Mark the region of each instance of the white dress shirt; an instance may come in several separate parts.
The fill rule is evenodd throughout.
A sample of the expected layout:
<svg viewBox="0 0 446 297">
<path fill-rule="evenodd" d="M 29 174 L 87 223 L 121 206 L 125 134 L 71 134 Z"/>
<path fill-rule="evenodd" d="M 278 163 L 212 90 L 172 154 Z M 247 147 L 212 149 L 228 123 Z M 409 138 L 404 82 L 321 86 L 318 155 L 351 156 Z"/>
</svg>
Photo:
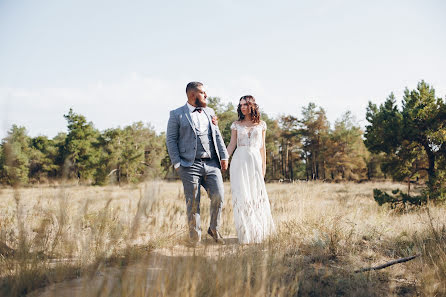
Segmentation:
<svg viewBox="0 0 446 297">
<path fill-rule="evenodd" d="M 199 111 L 193 112 L 196 108 L 188 103 L 187 103 L 191 116 L 193 122 L 196 128 L 203 134 L 207 134 L 209 126 L 209 122 L 208 118 L 204 112 L 197 112 Z"/>
<path fill-rule="evenodd" d="M 196 108 L 187 102 L 187 106 L 188 106 L 190 112 L 191 118 L 196 128 L 203 134 L 209 133 L 208 132 L 209 126 L 209 122 L 208 118 L 204 112 L 197 112 L 199 111 L 193 112 Z M 177 163 L 173 165 L 176 170 L 180 165 L 180 163 Z M 202 157 L 206 158 L 210 157 L 206 152 Z"/>
<path fill-rule="evenodd" d="M 207 116 L 203 110 L 200 114 L 200 112 L 192 112 L 197 108 L 191 105 L 187 102 L 187 105 L 189 109 L 191 116 L 192 120 L 194 123 L 195 127 L 197 127 L 202 134 L 206 134 L 208 133 L 209 125 L 209 120 Z M 209 157 L 210 157 L 206 152 L 204 158 Z M 220 159 L 223 161 L 229 159 Z"/>
</svg>

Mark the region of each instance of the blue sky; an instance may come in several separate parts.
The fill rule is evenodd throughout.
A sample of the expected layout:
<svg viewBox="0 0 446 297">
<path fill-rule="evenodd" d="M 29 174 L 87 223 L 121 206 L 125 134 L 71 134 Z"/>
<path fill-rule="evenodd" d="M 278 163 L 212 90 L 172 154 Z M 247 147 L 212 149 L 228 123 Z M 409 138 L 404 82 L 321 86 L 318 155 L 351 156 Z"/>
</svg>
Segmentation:
<svg viewBox="0 0 446 297">
<path fill-rule="evenodd" d="M 422 78 L 434 86 L 439 96 L 444 98 L 446 93 L 446 5 L 444 1 L 279 1 L 124 1 L 32 1 L 0 0 L 0 137 L 4 137 L 13 123 L 26 127 L 32 136 L 40 135 L 55 136 L 57 132 L 66 131 L 66 123 L 62 115 L 71 108 L 84 115 L 100 129 L 122 126 L 138 121 L 149 123 L 159 132 L 165 130 L 170 109 L 183 105 L 186 99 L 184 89 L 187 82 L 197 80 L 205 83 L 210 96 L 220 96 L 223 101 L 236 103 L 239 97 L 246 94 L 253 94 L 261 108 L 270 115 L 290 114 L 299 115 L 300 109 L 311 101 L 324 108 L 332 124 L 345 110 L 351 110 L 361 125 L 365 125 L 365 109 L 369 100 L 380 104 L 393 91 L 400 101 L 405 86 L 413 89 Z"/>
</svg>

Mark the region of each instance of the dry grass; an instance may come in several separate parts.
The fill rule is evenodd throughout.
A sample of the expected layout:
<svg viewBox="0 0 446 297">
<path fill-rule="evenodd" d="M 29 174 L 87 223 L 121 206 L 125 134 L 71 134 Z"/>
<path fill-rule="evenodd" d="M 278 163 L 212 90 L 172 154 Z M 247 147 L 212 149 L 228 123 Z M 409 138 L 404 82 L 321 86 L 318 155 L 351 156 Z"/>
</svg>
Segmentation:
<svg viewBox="0 0 446 297">
<path fill-rule="evenodd" d="M 372 188 L 392 189 L 400 186 L 392 183 L 343 184 L 307 183 L 267 185 L 278 233 L 264 244 L 250 245 L 237 245 L 228 183 L 225 188 L 226 198 L 222 220 L 222 232 L 229 242 L 226 246 L 216 246 L 207 238 L 201 247 L 194 249 L 186 248 L 183 243 L 186 233 L 185 203 L 181 183 L 153 182 L 137 186 L 117 187 L 46 187 L 15 189 L 8 188 L 0 189 L 0 296 L 21 296 L 41 287 L 48 287 L 32 292 L 30 296 L 342 296 L 446 296 L 446 209 L 442 206 L 430 205 L 426 208 L 398 213 L 377 205 L 372 198 Z M 417 253 L 423 255 L 410 262 L 389 267 L 383 270 L 363 273 L 353 273 L 357 269 Z M 209 223 L 209 200 L 203 194 L 202 203 L 202 226 L 205 231 Z"/>
</svg>

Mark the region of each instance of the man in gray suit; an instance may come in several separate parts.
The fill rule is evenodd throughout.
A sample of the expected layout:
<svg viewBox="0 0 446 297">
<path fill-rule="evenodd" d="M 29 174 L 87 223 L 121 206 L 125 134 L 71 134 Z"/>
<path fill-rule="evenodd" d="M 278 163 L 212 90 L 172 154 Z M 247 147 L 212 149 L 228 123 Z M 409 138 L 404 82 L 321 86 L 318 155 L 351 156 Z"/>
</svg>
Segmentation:
<svg viewBox="0 0 446 297">
<path fill-rule="evenodd" d="M 206 90 L 201 82 L 191 82 L 186 86 L 187 104 L 171 111 L 167 129 L 166 140 L 168 152 L 173 165 L 182 180 L 186 201 L 190 240 L 194 245 L 201 240 L 200 211 L 200 185 L 205 188 L 211 201 L 210 210 L 210 226 L 207 233 L 218 243 L 224 244 L 219 228 L 221 219 L 221 213 L 224 197 L 224 190 L 223 181 L 220 169 L 227 170 L 228 166 L 228 153 L 219 129 L 213 122 L 214 110 L 208 107 L 206 101 L 207 97 Z"/>
</svg>

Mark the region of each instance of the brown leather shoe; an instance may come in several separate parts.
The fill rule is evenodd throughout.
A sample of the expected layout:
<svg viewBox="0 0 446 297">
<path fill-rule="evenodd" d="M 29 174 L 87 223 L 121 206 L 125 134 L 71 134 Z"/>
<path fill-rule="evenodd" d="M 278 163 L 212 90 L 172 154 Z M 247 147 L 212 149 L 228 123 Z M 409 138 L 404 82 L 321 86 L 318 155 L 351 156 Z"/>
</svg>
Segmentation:
<svg viewBox="0 0 446 297">
<path fill-rule="evenodd" d="M 212 231 L 209 227 L 207 233 L 214 239 L 216 243 L 224 245 L 225 243 L 225 241 L 224 241 L 222 236 L 221 235 L 217 230 L 213 231 Z"/>
</svg>

